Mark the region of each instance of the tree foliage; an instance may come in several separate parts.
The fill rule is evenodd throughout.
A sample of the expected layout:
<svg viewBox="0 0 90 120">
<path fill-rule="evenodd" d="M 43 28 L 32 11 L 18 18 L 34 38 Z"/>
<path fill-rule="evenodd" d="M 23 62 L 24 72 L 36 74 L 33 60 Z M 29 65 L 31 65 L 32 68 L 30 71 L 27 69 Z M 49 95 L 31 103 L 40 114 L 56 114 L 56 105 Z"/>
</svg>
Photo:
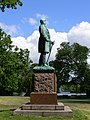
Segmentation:
<svg viewBox="0 0 90 120">
<path fill-rule="evenodd" d="M 87 87 L 87 85 L 90 90 L 90 85 L 86 82 L 90 81 L 89 77 L 90 79 L 90 77 L 88 73 L 90 72 L 87 62 L 87 59 L 89 54 L 89 50 L 86 46 L 82 46 L 77 43 L 75 43 L 71 45 L 69 44 L 71 43 L 62 42 L 64 43 L 61 43 L 60 47 L 57 52 L 55 61 L 50 62 L 54 65 L 54 66 L 56 70 L 56 72 L 58 79 L 59 84 L 58 84 L 59 86 L 57 87 L 60 87 L 60 85 L 65 84 L 76 84 L 76 85 L 80 84 L 80 90 L 81 92 L 85 92 L 85 90 Z"/>
<path fill-rule="evenodd" d="M 4 12 L 6 7 L 7 8 L 17 9 L 17 5 L 22 6 L 23 5 L 21 1 L 22 0 L 0 0 L 0 8 L 2 12 Z"/>
<path fill-rule="evenodd" d="M 32 62 L 29 57 L 29 53 L 28 49 L 22 50 L 24 49 L 19 49 L 19 48 L 12 45 L 12 41 L 11 40 L 10 35 L 8 35 L 1 30 L 3 29 L 0 29 L 0 94 L 3 95 L 7 94 L 11 95 L 15 92 L 20 92 L 18 93 L 24 92 L 28 92 L 30 87 L 29 88 L 31 78 L 31 74 L 30 63 Z"/>
<path fill-rule="evenodd" d="M 84 84 L 87 95 L 87 97 L 89 97 L 90 99 L 90 68 L 88 69 L 86 69 L 85 72 L 85 83 Z"/>
</svg>

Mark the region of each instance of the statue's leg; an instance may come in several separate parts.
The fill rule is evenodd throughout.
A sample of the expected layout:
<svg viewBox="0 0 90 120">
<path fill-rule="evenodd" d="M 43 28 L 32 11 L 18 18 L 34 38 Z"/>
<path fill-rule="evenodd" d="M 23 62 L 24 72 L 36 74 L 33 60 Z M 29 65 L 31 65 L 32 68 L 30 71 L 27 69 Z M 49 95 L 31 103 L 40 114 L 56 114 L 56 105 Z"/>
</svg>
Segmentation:
<svg viewBox="0 0 90 120">
<path fill-rule="evenodd" d="M 40 66 L 43 65 L 43 67 L 46 63 L 46 53 L 41 53 L 39 60 L 39 64 Z"/>
<path fill-rule="evenodd" d="M 40 66 L 43 65 L 43 54 L 41 52 L 39 60 L 39 64 Z"/>
<path fill-rule="evenodd" d="M 43 65 L 47 64 L 46 63 L 46 53 L 44 53 L 43 56 Z"/>
</svg>

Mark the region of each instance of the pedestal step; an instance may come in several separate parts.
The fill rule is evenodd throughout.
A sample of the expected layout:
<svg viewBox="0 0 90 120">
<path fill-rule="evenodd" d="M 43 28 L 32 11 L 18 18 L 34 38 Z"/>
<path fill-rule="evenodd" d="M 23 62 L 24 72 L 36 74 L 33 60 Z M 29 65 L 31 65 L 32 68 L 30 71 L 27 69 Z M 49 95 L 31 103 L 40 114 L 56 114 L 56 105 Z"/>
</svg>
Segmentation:
<svg viewBox="0 0 90 120">
<path fill-rule="evenodd" d="M 14 116 L 15 114 L 18 115 L 31 115 L 44 116 L 52 116 L 56 115 L 65 116 L 72 116 L 72 111 L 67 105 L 66 107 L 65 105 L 64 110 L 22 110 L 19 108 L 14 111 Z"/>
<path fill-rule="evenodd" d="M 39 105 L 35 104 L 29 104 L 23 105 L 21 109 L 24 110 L 64 110 L 64 104 L 63 103 L 59 103 L 56 105 L 51 105 L 39 104 L 41 105 L 37 104 Z"/>
<path fill-rule="evenodd" d="M 29 105 L 27 104 L 23 106 L 22 107 L 15 110 L 13 114 L 16 115 L 30 115 L 45 116 L 52 116 L 56 115 L 65 116 L 72 116 L 73 115 L 72 111 L 68 106 L 64 106 L 63 103 L 58 103 L 58 105 L 40 105 L 42 104 L 38 105 L 34 105 L 30 104 Z"/>
</svg>

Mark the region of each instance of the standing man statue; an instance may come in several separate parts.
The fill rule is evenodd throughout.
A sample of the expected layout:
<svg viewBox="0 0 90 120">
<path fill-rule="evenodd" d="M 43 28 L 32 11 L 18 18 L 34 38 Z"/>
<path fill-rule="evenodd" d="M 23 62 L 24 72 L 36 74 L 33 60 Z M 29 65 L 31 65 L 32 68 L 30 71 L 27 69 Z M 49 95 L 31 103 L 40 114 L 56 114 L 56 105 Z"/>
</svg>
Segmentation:
<svg viewBox="0 0 90 120">
<path fill-rule="evenodd" d="M 39 31 L 40 35 L 38 45 L 38 52 L 42 54 L 40 54 L 39 62 L 39 66 L 43 66 L 47 65 L 47 63 L 49 59 L 52 47 L 54 43 L 54 42 L 51 41 L 49 32 L 47 28 L 46 27 L 46 20 L 42 20 L 41 18 L 40 22 Z M 46 60 L 46 54 L 48 54 L 49 52 L 49 55 L 47 61 Z"/>
</svg>

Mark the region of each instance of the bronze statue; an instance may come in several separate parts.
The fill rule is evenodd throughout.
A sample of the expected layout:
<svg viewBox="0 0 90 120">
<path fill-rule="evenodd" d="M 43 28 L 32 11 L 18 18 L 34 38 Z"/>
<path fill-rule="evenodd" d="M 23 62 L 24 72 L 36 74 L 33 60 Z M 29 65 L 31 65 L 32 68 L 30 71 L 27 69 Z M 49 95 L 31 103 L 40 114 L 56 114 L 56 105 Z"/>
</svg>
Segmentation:
<svg viewBox="0 0 90 120">
<path fill-rule="evenodd" d="M 54 43 L 55 42 L 52 42 L 50 38 L 50 34 L 47 28 L 46 27 L 46 20 L 42 20 L 41 18 L 40 22 L 39 31 L 40 35 L 38 45 L 38 52 L 42 54 L 40 54 L 39 62 L 39 66 L 43 66 L 47 65 L 50 55 L 52 47 Z M 47 61 L 46 60 L 46 54 L 48 54 L 49 52 L 49 55 Z"/>
</svg>

